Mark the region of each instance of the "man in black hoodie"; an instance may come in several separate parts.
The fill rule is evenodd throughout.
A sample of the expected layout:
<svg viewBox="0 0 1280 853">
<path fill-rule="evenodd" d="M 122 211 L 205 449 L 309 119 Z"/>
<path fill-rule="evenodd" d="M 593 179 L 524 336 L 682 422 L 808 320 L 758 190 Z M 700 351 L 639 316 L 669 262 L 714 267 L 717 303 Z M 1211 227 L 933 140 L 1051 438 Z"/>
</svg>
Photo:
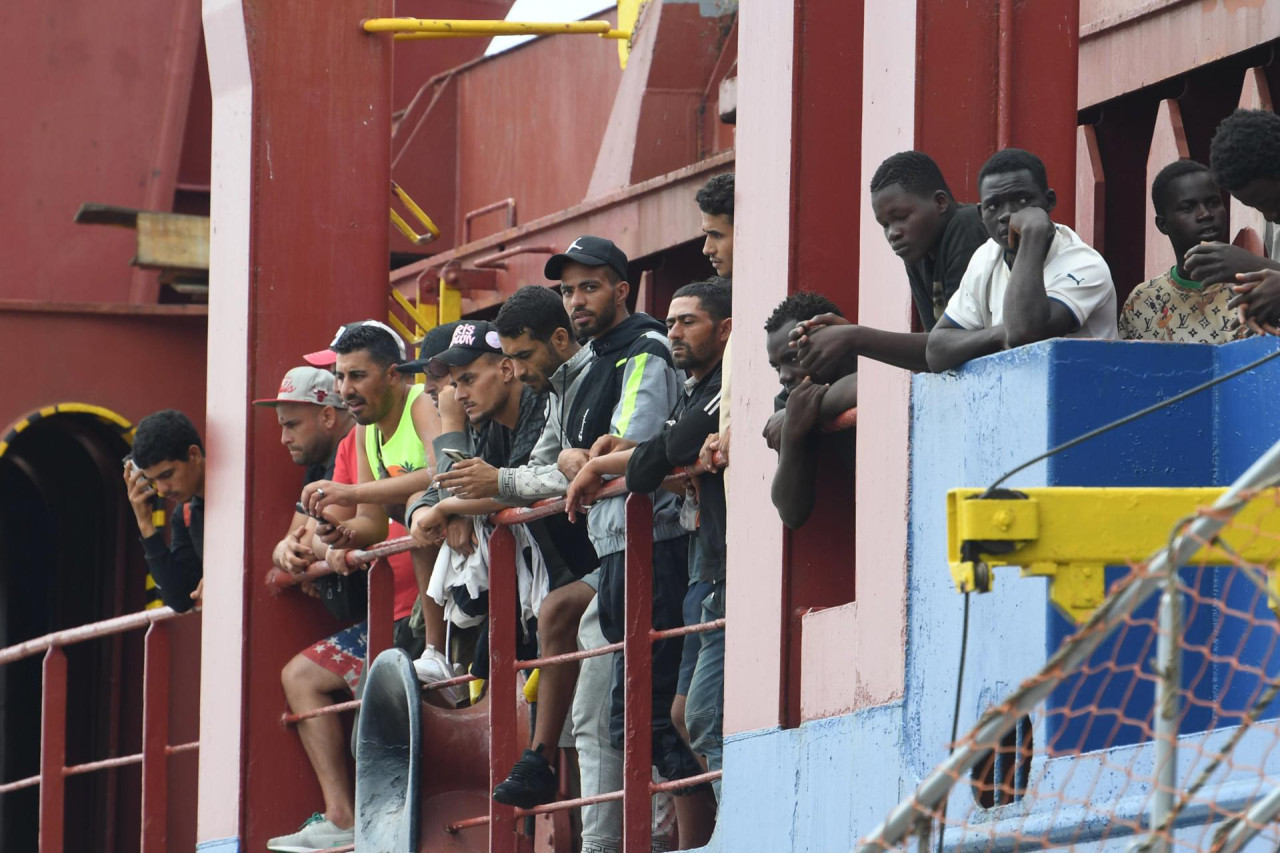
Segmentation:
<svg viewBox="0 0 1280 853">
<path fill-rule="evenodd" d="M 707 437 L 719 429 L 723 356 L 732 326 L 730 284 L 725 278 L 715 278 L 683 286 L 674 294 L 668 313 L 667 324 L 675 365 L 689 374 L 676 405 L 658 435 L 633 446 L 593 457 L 578 474 L 567 493 L 567 504 L 571 515 L 592 502 L 608 477 L 625 473 L 630 492 L 655 493 L 676 467 L 694 464 Z M 701 592 L 697 610 L 707 621 L 723 616 L 723 600 L 726 505 L 722 470 L 705 473 L 686 489 L 680 517 L 684 529 L 698 532 L 690 547 L 690 580 L 704 582 L 709 586 L 691 585 L 689 589 Z M 699 722 L 689 728 L 694 749 L 709 757 L 711 769 L 719 769 L 720 702 L 715 698 L 723 678 L 707 670 L 702 677 L 710 687 L 698 692 L 704 700 L 690 719 Z M 713 824 L 714 804 L 707 800 L 701 820 L 692 825 L 698 815 L 682 813 L 680 835 L 683 847 L 701 846 L 708 841 Z M 690 644 L 698 667 L 690 673 L 696 683 L 698 669 L 704 669 L 700 649 L 706 643 Z M 723 630 L 705 636 L 723 646 Z M 720 609 L 708 616 L 704 598 Z"/>
</svg>

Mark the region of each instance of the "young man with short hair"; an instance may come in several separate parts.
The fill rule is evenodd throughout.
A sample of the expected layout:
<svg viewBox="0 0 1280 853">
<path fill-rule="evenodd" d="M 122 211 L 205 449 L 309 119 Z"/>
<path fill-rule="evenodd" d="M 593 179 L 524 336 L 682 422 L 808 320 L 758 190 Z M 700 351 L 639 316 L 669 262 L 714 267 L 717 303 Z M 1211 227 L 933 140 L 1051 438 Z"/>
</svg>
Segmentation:
<svg viewBox="0 0 1280 853">
<path fill-rule="evenodd" d="M 560 281 L 562 298 L 580 340 L 589 338 L 592 359 L 567 414 L 565 438 L 570 447 L 561 453 L 559 467 L 568 479 L 577 476 L 602 435 L 637 443 L 657 435 L 678 396 L 678 382 L 664 325 L 644 313 L 629 314 L 626 302 L 630 287 L 626 279 L 626 256 L 609 240 L 581 236 L 565 252 L 550 259 L 544 271 L 549 279 Z M 687 549 L 674 495 L 665 492 L 655 495 L 653 541 L 654 626 L 659 630 L 683 624 L 682 603 L 688 576 Z M 625 587 L 625 495 L 596 503 L 587 515 L 588 530 L 600 559 L 599 616 L 603 636 L 615 643 L 624 637 L 623 591 Z M 653 762 L 665 779 L 676 780 L 701 773 L 701 767 L 670 721 L 670 708 L 678 676 L 680 644 L 664 640 L 653 645 Z M 623 738 L 623 667 L 621 654 L 616 655 L 610 734 L 614 746 L 620 748 Z M 600 701 L 578 694 L 574 701 Z"/>
<path fill-rule="evenodd" d="M 346 439 L 352 451 L 346 457 L 340 452 L 332 477 L 306 484 L 300 501 L 311 515 L 322 515 L 337 522 L 317 525 L 314 536 L 317 552 L 340 574 L 348 573 L 345 552 L 407 533 L 397 520 L 403 517 L 403 502 L 431 484 L 434 458 L 428 448 L 439 431 L 439 415 L 420 385 L 409 386 L 396 367 L 407 359 L 404 345 L 397 334 L 380 321 L 368 320 L 342 326 L 329 347 L 337 354 L 334 377 L 336 391 L 357 424 Z M 353 827 L 354 812 L 347 813 L 347 791 L 326 792 L 326 813 L 314 815 L 293 834 L 270 840 L 268 850 L 318 850 L 337 845 L 327 842 Z M 409 618 L 430 573 L 415 557 L 388 560 L 394 573 L 395 644 L 415 657 L 422 645 L 409 628 Z M 442 610 L 432 601 L 423 601 L 427 643 L 443 649 L 445 633 Z M 324 746 L 322 763 L 346 762 L 340 731 L 337 741 L 330 735 Z M 345 657 L 354 659 L 359 639 L 348 634 L 343 640 Z M 360 633 L 359 625 L 347 630 Z"/>
<path fill-rule="evenodd" d="M 702 252 L 708 259 L 717 275 L 731 279 L 733 274 L 734 210 L 734 173 L 730 172 L 712 176 L 696 194 L 695 199 L 700 209 L 702 221 L 701 231 L 704 235 L 704 244 Z"/>
<path fill-rule="evenodd" d="M 926 355 L 930 369 L 936 372 L 952 369 L 971 359 L 1055 337 L 1116 339 L 1116 293 L 1105 261 L 1070 228 L 1053 223 L 1049 216 L 1056 204 L 1056 193 L 1049 187 L 1043 162 L 1035 155 L 1014 147 L 995 153 L 979 171 L 978 184 L 983 223 L 991 239 L 973 254 L 961 283 L 927 341 Z"/>
<path fill-rule="evenodd" d="M 675 292 L 668 311 L 667 324 L 675 366 L 689 374 L 671 415 L 657 436 L 636 444 L 608 436 L 597 442 L 590 459 L 571 483 L 566 502 L 571 515 L 591 505 L 608 477 L 625 474 L 629 491 L 654 494 L 676 467 L 694 464 L 707 437 L 718 430 L 723 356 L 732 326 L 731 288 L 727 279 L 718 278 L 688 284 Z M 682 526 L 698 535 L 692 542 L 690 580 L 704 583 L 686 588 L 702 592 L 697 601 L 700 622 L 723 617 L 723 599 L 726 510 L 723 476 L 719 471 L 699 475 L 697 491 L 686 492 L 681 512 Z M 693 647 L 693 662 L 685 692 L 690 704 L 678 708 L 686 714 L 693 750 L 707 757 L 710 769 L 720 769 L 721 748 L 723 631 L 705 633 Z M 681 810 L 681 842 L 689 847 L 705 845 L 713 826 L 714 804 L 708 801 L 697 816 L 688 808 Z"/>
<path fill-rule="evenodd" d="M 1216 257 L 1239 262 L 1238 254 L 1255 257 L 1241 248 L 1227 245 L 1227 206 L 1208 166 L 1183 158 L 1164 167 L 1154 179 L 1151 190 L 1157 229 L 1169 238 L 1176 262 L 1169 270 L 1136 287 L 1125 301 L 1119 321 L 1120 337 L 1126 340 L 1218 344 L 1236 340 L 1248 334 L 1228 305 L 1234 295 L 1230 289 L 1235 273 L 1217 266 L 1206 253 L 1193 251 L 1203 248 L 1213 249 Z"/>
<path fill-rule="evenodd" d="M 771 488 L 771 498 L 784 524 L 795 530 L 807 521 L 813 510 L 819 458 L 832 454 L 841 462 L 844 473 L 851 478 L 854 470 L 854 430 L 845 430 L 827 437 L 819 433 L 822 424 L 856 405 L 857 384 L 856 353 L 850 353 L 818 370 L 802 368 L 797 350 L 789 344 L 791 331 L 804 320 L 826 315 L 842 316 L 834 302 L 819 294 L 799 290 L 783 300 L 765 322 L 766 344 L 770 366 L 777 372 L 782 389 L 775 399 L 775 412 L 766 424 L 764 435 L 769 446 L 778 451 L 779 458 Z"/>
<path fill-rule="evenodd" d="M 333 478 L 339 449 L 354 424 L 335 390 L 331 371 L 310 366 L 293 368 L 285 375 L 275 397 L 252 401 L 255 406 L 273 408 L 281 430 L 281 440 L 295 464 L 306 466 L 304 483 Z M 320 786 L 326 806 L 322 820 L 307 822 L 296 834 L 268 841 L 268 849 L 307 850 L 353 843 L 354 795 L 345 753 L 342 722 L 330 715 L 300 722 L 296 729 Z M 362 625 L 345 628 L 294 656 L 281 671 L 281 681 L 290 708 L 297 714 L 333 703 L 333 695 L 354 687 L 364 668 L 367 633 Z M 289 534 L 276 546 L 272 561 L 278 568 L 296 574 L 304 571 L 314 562 L 312 535 L 316 523 L 306 515 L 295 511 Z M 365 603 L 363 581 L 335 575 L 302 584 L 305 592 L 324 601 L 332 613 L 340 604 Z"/>
<path fill-rule="evenodd" d="M 1213 172 L 1219 186 L 1245 205 L 1259 211 L 1266 220 L 1274 238 L 1276 225 L 1280 225 L 1280 117 L 1270 111 L 1238 109 L 1220 124 L 1211 143 L 1210 159 Z M 1236 270 L 1234 289 L 1236 296 L 1228 305 L 1239 312 L 1241 321 L 1254 333 L 1280 334 L 1280 260 L 1274 256 L 1269 259 L 1258 258 L 1250 270 Z M 1274 253 L 1280 240 L 1272 239 L 1267 248 Z"/>
<path fill-rule="evenodd" d="M 203 547 L 205 459 L 202 441 L 193 423 L 182 413 L 175 410 L 163 410 L 144 417 L 136 428 L 131 455 L 126 463 L 123 476 L 141 537 L 150 574 L 157 584 L 163 603 L 178 612 L 185 612 L 200 602 L 203 583 Z M 170 539 L 168 544 L 154 524 L 152 501 L 155 497 L 165 498 L 178 504 L 170 523 Z"/>
<path fill-rule="evenodd" d="M 495 500 L 500 472 L 525 466 L 543 433 L 547 415 L 547 396 L 518 381 L 511 360 L 504 355 L 494 325 L 484 321 L 463 321 L 456 327 L 451 346 L 430 360 L 425 369 L 439 379 L 449 378 L 451 384 L 440 392 L 443 432 L 436 444 L 441 461 L 435 478 L 444 497 L 433 505 L 429 493 L 412 498 L 408 514 L 410 533 L 420 543 L 438 543 L 443 535 L 451 550 L 466 557 L 472 553 L 477 533 L 487 537 L 492 528 L 477 528 L 475 521 L 508 506 Z M 576 538 L 563 521 L 541 520 L 524 525 L 548 570 L 548 589 L 532 590 L 529 604 L 542 632 L 541 596 L 576 579 L 577 563 L 595 563 L 583 530 Z M 488 635 L 481 633 L 472 672 L 487 677 Z M 471 457 L 452 462 L 444 452 L 447 448 L 460 451 Z"/>
<path fill-rule="evenodd" d="M 799 365 L 809 371 L 829 372 L 832 365 L 852 355 L 860 355 L 898 367 L 916 371 L 929 371 L 926 350 L 928 334 L 943 314 L 946 305 L 959 286 L 973 253 L 989 239 L 977 205 L 957 202 L 936 163 L 927 154 L 909 150 L 890 156 L 879 166 L 870 183 L 872 210 L 892 251 L 902 259 L 923 333 L 890 332 L 852 323 L 829 313 L 798 324 L 791 336 L 799 352 Z"/>
</svg>

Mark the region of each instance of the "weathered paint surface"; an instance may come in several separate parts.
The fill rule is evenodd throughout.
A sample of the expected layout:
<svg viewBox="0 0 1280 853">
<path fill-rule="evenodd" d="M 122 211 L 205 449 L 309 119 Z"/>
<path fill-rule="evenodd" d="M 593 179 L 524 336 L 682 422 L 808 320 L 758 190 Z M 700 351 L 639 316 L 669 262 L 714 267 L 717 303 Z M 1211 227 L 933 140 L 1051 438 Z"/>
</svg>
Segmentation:
<svg viewBox="0 0 1280 853">
<path fill-rule="evenodd" d="M 208 529 L 218 532 L 206 542 L 205 658 L 203 662 L 199 840 L 240 837 L 245 849 L 261 849 L 268 838 L 291 830 L 320 803 L 319 790 L 297 737 L 280 729 L 280 669 L 299 649 L 336 629 L 335 621 L 300 595 L 273 597 L 262 582 L 263 562 L 285 530 L 300 486 L 301 474 L 280 447 L 273 419 L 245 404 L 277 387 L 282 373 L 325 342 L 330 330 L 353 318 L 385 316 L 385 294 L 391 79 L 390 37 L 352 37 L 352 26 L 362 18 L 388 16 L 390 0 L 370 0 L 345 6 L 341 16 L 316 16 L 295 4 L 273 0 L 224 0 L 204 5 L 214 103 L 214 204 L 211 248 L 210 363 L 208 399 Z"/>
<path fill-rule="evenodd" d="M 731 353 L 733 434 L 738 441 L 756 442 L 771 412 L 778 381 L 766 358 L 764 321 L 788 290 L 790 229 L 778 223 L 791 204 L 791 69 L 793 53 L 793 11 L 789 4 L 748 3 L 741 6 L 739 24 L 739 95 L 744 103 L 770 104 L 769 110 L 740 112 L 736 173 L 752 179 L 735 181 L 735 334 Z M 782 525 L 767 497 L 776 461 L 771 451 L 737 453 L 727 475 L 729 525 L 735 532 L 728 540 L 728 564 L 750 567 L 750 582 L 728 585 L 727 611 L 735 614 L 726 627 L 725 733 L 771 727 L 780 723 L 782 614 L 778 605 L 782 588 Z"/>
</svg>

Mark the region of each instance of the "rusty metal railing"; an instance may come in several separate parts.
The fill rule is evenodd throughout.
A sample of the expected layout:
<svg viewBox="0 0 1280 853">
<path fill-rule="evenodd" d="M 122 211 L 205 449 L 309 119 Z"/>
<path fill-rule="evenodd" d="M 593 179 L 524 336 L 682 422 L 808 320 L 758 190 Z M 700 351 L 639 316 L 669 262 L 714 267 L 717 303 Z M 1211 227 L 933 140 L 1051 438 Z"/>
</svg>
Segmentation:
<svg viewBox="0 0 1280 853">
<path fill-rule="evenodd" d="M 518 818 L 620 800 L 623 804 L 622 850 L 648 853 L 652 844 L 651 796 L 721 779 L 722 771 L 712 771 L 687 778 L 658 783 L 652 782 L 652 647 L 656 641 L 725 628 L 726 619 L 662 630 L 653 630 L 652 603 L 653 510 L 650 495 L 628 493 L 623 477 L 604 485 L 595 501 L 626 495 L 625 598 L 625 640 L 592 649 L 523 661 L 516 659 L 516 620 L 489 619 L 489 763 L 491 788 L 503 781 L 520 754 L 516 676 L 518 672 L 622 652 L 625 669 L 623 790 L 556 802 L 527 809 L 500 804 L 490 799 L 490 813 L 449 823 L 445 828 L 450 833 L 488 825 L 490 853 L 519 853 Z M 517 605 L 515 539 L 509 527 L 565 513 L 565 497 L 500 511 L 490 517 L 496 526 L 489 543 L 490 564 L 489 613 L 515 613 Z M 347 555 L 348 566 L 354 567 L 413 548 L 412 539 L 405 535 Z M 295 574 L 272 570 L 266 582 L 278 591 L 333 571 L 327 564 L 317 563 L 306 572 Z M 372 644 L 375 618 L 390 628 L 390 597 L 375 611 L 374 578 L 370 580 L 370 660 L 377 656 Z M 356 709 L 361 702 L 355 700 L 282 717 L 286 723 Z M 855 427 L 858 411 L 852 408 L 823 426 L 827 432 Z M 664 481 L 668 486 L 683 482 L 702 471 L 696 467 L 677 470 Z M 423 692 L 474 681 L 474 676 L 468 675 L 423 686 Z"/>
<path fill-rule="evenodd" d="M 39 786 L 39 853 L 63 853 L 66 777 L 136 765 L 141 765 L 142 823 L 140 850 L 144 853 L 167 853 L 168 757 L 199 749 L 198 741 L 174 746 L 168 743 L 170 650 L 167 621 L 187 615 L 162 607 L 59 631 L 0 650 L 0 667 L 44 652 L 42 679 L 40 773 L 0 785 L 0 794 Z M 69 766 L 66 765 L 67 671 L 66 646 L 145 628 L 144 650 L 142 752 Z"/>
</svg>

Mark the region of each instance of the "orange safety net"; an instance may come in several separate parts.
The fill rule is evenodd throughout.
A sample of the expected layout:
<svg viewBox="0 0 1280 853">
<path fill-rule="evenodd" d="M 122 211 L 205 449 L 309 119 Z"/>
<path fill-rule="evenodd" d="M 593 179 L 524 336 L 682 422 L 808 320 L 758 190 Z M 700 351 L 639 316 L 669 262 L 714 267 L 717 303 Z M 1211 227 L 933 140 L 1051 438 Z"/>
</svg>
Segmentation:
<svg viewBox="0 0 1280 853">
<path fill-rule="evenodd" d="M 931 851 L 940 842 L 948 850 L 1114 849 L 1195 850 L 1279 849 L 1280 838 L 1280 642 L 1279 599 L 1270 584 L 1280 552 L 1280 491 L 1249 492 L 1230 508 L 1204 508 L 1189 519 L 1170 520 L 1169 547 L 1142 564 L 1108 569 L 1108 598 L 1090 620 L 1061 642 L 1046 665 L 979 720 L 953 747 L 950 757 L 861 844 L 862 851 L 911 847 Z M 1196 542 L 1204 548 L 1192 563 L 1169 570 L 1174 547 Z M 1196 533 L 1196 520 L 1224 525 L 1206 536 Z M 1248 505 L 1248 522 L 1235 514 Z"/>
</svg>

